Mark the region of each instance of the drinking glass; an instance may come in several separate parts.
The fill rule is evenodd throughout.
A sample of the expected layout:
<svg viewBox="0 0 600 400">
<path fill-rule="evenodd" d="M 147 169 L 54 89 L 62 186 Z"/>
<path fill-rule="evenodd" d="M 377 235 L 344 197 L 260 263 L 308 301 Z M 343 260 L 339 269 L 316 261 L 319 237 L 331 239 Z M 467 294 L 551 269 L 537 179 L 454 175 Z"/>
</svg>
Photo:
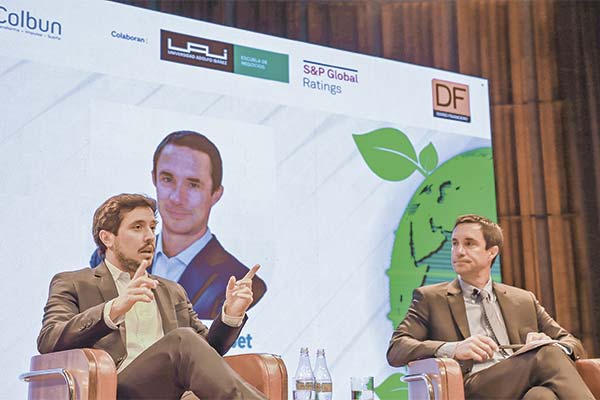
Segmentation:
<svg viewBox="0 0 600 400">
<path fill-rule="evenodd" d="M 371 376 L 367 377 L 351 377 L 351 400 L 374 400 L 374 378 Z"/>
</svg>

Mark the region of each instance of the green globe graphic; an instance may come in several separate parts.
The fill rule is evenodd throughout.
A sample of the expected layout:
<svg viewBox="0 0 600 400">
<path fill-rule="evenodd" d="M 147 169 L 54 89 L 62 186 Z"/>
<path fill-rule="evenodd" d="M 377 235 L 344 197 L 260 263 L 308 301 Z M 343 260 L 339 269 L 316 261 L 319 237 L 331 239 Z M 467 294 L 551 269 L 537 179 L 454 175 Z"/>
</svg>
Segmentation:
<svg viewBox="0 0 600 400">
<path fill-rule="evenodd" d="M 410 305 L 413 290 L 421 285 L 453 280 L 455 276 L 450 262 L 451 236 L 455 220 L 459 215 L 475 213 L 497 221 L 492 152 L 490 147 L 474 149 L 457 155 L 439 166 L 437 152 L 431 143 L 422 149 L 418 156 L 408 137 L 402 132 L 393 128 L 382 128 L 360 135 L 353 135 L 356 144 L 367 165 L 379 177 L 388 181 L 402 181 L 418 171 L 425 177 L 408 204 L 396 230 L 388 273 L 390 292 L 390 311 L 388 315 L 394 329 L 404 317 Z M 379 400 L 402 400 L 408 397 L 406 384 L 400 381 L 401 373 L 394 373 L 382 382 L 375 390 Z M 498 258 L 492 268 L 492 278 L 500 281 L 500 268 Z"/>
</svg>

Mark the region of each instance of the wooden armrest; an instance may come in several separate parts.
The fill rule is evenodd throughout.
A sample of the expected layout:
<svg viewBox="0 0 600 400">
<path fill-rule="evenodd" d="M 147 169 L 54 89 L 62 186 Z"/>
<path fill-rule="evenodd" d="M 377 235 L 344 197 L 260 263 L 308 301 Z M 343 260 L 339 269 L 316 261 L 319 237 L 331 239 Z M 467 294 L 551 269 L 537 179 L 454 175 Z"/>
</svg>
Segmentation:
<svg viewBox="0 0 600 400">
<path fill-rule="evenodd" d="M 29 400 L 44 399 L 76 399 L 80 400 L 111 399 L 116 398 L 117 377 L 115 365 L 111 357 L 104 350 L 88 349 L 76 349 L 33 356 L 30 363 L 30 372 L 21 375 L 22 379 L 29 382 Z"/>
<path fill-rule="evenodd" d="M 256 354 L 248 354 L 228 356 L 224 357 L 229 366 L 238 373 L 241 377 L 260 391 L 268 398 L 274 400 L 287 400 L 288 389 L 287 376 L 287 370 L 285 364 L 282 359 L 278 356 L 270 354 Z"/>
<path fill-rule="evenodd" d="M 460 400 L 464 399 L 464 389 L 462 372 L 458 363 L 454 360 L 446 358 L 430 358 L 421 360 L 413 361 L 408 364 L 408 371 L 406 375 L 402 377 L 403 381 L 408 383 L 409 396 L 409 400 L 425 399 L 438 400 Z"/>
<path fill-rule="evenodd" d="M 600 359 L 581 359 L 576 361 L 575 365 L 579 373 L 594 396 L 595 398 L 600 399 Z"/>
</svg>

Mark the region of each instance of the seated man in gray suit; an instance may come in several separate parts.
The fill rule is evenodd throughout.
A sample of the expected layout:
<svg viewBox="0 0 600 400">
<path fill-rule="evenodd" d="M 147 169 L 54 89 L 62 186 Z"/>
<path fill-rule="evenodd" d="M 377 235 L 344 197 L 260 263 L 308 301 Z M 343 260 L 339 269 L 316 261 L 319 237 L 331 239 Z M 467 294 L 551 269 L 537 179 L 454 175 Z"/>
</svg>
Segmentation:
<svg viewBox="0 0 600 400">
<path fill-rule="evenodd" d="M 465 396 L 470 399 L 594 399 L 575 368 L 573 360 L 581 357 L 584 353 L 581 343 L 548 315 L 531 292 L 491 281 L 491 265 L 502 249 L 503 237 L 500 227 L 488 219 L 477 215 L 465 215 L 457 219 L 452 234 L 452 266 L 458 277 L 454 281 L 416 288 L 411 305 L 404 319 L 393 333 L 387 353 L 388 362 L 393 366 L 405 365 L 410 361 L 432 357 L 454 358 L 460 363 L 464 376 Z M 507 346 L 538 342 L 539 347 L 513 356 Z"/>
<path fill-rule="evenodd" d="M 188 389 L 202 399 L 265 399 L 263 395 L 244 381 L 225 363 L 222 356 L 232 346 L 247 318 L 245 314 L 253 299 L 252 279 L 259 267 L 255 266 L 240 280 L 230 277 L 226 286 L 225 301 L 221 311 L 209 329 L 198 319 L 184 289 L 175 282 L 147 274 L 146 269 L 151 263 L 155 251 L 156 201 L 141 195 L 121 194 L 107 199 L 94 213 L 93 236 L 101 252 L 105 252 L 105 260 L 96 267 L 58 274 L 52 279 L 48 300 L 44 310 L 43 325 L 38 337 L 38 348 L 41 353 L 88 347 L 108 351 L 118 368 L 118 399 L 179 399 Z"/>
</svg>

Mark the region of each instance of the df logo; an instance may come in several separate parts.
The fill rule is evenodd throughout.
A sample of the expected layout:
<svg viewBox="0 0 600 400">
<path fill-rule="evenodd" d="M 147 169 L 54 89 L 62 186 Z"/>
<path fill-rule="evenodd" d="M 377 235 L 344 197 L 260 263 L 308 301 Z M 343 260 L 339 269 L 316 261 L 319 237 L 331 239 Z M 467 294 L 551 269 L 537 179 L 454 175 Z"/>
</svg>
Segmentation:
<svg viewBox="0 0 600 400">
<path fill-rule="evenodd" d="M 432 79 L 433 113 L 435 117 L 451 119 L 464 122 L 471 122 L 469 91 L 469 87 L 466 85 L 442 80 Z"/>
</svg>

